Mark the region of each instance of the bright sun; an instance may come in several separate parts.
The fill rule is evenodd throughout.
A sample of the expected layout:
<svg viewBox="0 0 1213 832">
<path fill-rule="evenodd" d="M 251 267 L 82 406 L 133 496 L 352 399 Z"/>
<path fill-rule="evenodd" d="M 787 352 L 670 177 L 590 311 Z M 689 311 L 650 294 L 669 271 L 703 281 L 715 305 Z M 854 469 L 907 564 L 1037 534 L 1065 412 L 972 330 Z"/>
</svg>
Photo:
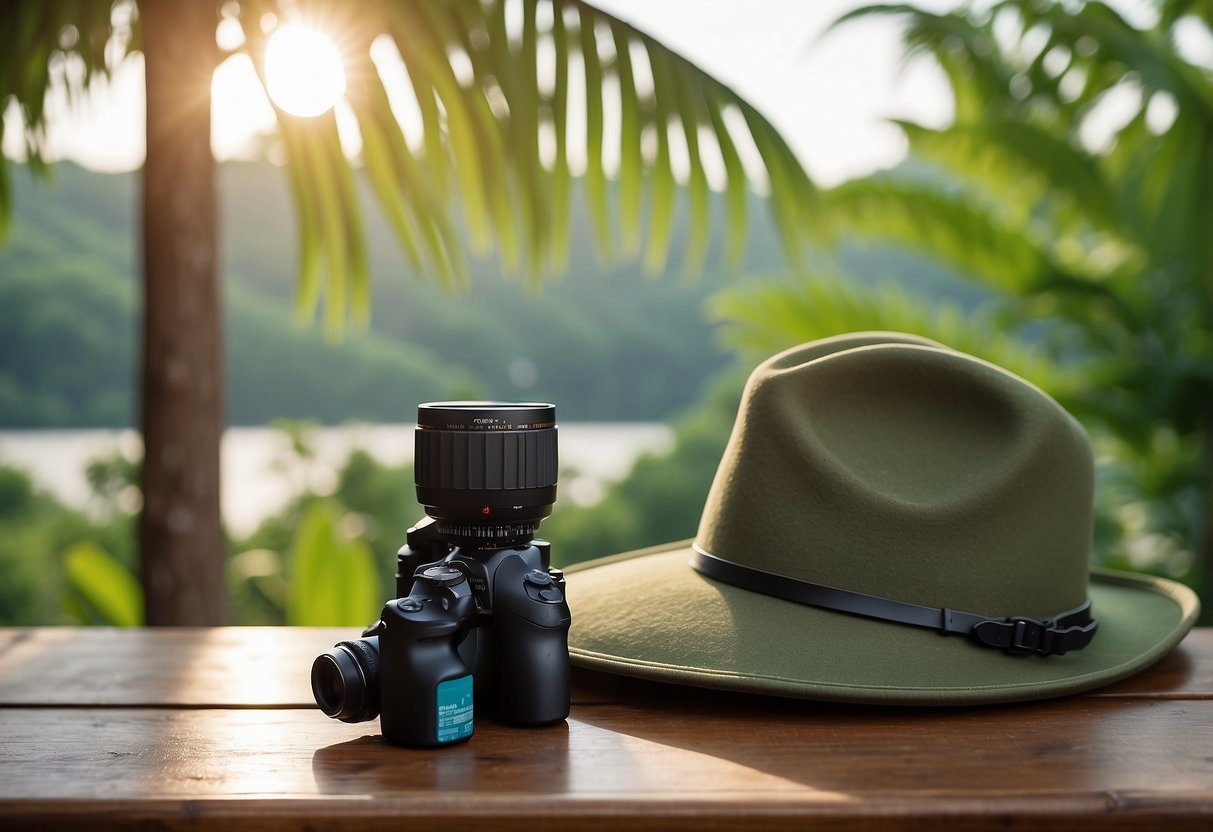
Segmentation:
<svg viewBox="0 0 1213 832">
<path fill-rule="evenodd" d="M 344 92 L 346 80 L 341 57 L 332 40 L 318 31 L 299 25 L 287 24 L 274 31 L 266 43 L 265 68 L 268 96 L 282 109 L 294 115 L 307 117 L 320 115 L 335 105 Z"/>
</svg>

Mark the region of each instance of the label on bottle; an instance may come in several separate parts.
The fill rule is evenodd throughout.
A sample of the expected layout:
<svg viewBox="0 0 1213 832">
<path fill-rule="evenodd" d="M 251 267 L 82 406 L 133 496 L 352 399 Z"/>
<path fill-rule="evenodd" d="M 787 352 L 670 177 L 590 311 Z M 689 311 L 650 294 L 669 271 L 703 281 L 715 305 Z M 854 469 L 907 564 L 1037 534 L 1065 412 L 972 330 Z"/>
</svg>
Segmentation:
<svg viewBox="0 0 1213 832">
<path fill-rule="evenodd" d="M 452 742 L 465 739 L 473 734 L 473 680 L 471 674 L 460 678 L 448 680 L 437 685 L 437 738 L 438 743 Z"/>
</svg>

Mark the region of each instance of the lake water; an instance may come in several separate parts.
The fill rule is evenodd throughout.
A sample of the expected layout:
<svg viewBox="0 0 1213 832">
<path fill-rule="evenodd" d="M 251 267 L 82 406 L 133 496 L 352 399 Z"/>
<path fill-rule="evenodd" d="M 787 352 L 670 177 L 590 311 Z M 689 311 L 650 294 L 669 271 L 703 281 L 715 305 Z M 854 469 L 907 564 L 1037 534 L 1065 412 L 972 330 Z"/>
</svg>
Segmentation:
<svg viewBox="0 0 1213 832">
<path fill-rule="evenodd" d="M 283 431 L 264 427 L 235 427 L 225 431 L 221 451 L 222 512 L 230 531 L 238 536 L 252 531 L 261 520 L 282 508 L 289 499 L 308 487 L 323 493 L 335 487 L 338 469 L 352 450 L 362 449 L 384 464 L 399 465 L 412 461 L 414 424 L 371 424 L 314 428 L 307 435 L 316 458 L 305 463 L 291 452 L 291 441 Z M 69 505 L 88 509 L 91 495 L 84 473 L 88 461 L 120 452 L 133 460 L 141 455 L 141 439 L 135 430 L 81 430 L 0 431 L 0 463 L 29 471 L 36 485 Z M 666 425 L 651 423 L 561 423 L 559 427 L 560 499 L 587 506 L 600 500 L 607 485 L 625 476 L 637 458 L 645 452 L 664 453 L 673 446 L 673 433 Z"/>
</svg>

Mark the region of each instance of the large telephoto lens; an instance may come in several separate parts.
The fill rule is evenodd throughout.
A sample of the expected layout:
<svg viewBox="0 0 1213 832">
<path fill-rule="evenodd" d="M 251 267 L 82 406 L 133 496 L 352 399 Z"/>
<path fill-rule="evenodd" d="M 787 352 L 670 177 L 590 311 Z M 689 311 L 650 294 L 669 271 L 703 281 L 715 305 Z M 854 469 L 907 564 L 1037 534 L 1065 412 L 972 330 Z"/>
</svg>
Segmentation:
<svg viewBox="0 0 1213 832">
<path fill-rule="evenodd" d="M 555 500 L 558 467 L 555 405 L 543 403 L 470 402 L 429 402 L 418 407 L 414 465 L 417 496 L 427 515 L 435 519 L 440 535 L 456 545 L 497 548 L 526 544 L 533 538 L 542 519 L 550 515 Z"/>
</svg>

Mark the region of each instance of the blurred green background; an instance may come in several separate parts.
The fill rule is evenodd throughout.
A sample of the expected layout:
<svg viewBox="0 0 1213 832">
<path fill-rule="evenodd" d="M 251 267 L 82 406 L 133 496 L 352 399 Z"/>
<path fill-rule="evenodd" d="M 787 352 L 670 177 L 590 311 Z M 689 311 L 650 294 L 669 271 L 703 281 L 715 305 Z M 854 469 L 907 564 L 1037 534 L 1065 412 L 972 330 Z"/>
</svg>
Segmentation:
<svg viewBox="0 0 1213 832">
<path fill-rule="evenodd" d="M 670 451 L 645 454 L 591 506 L 561 500 L 543 529 L 560 564 L 692 536 L 749 368 L 770 353 L 813 338 L 866 328 L 913 331 L 1000 364 L 1043 387 L 1080 418 L 1092 438 L 1098 465 L 1096 556 L 1101 564 L 1171 576 L 1199 589 L 1210 621 L 1213 533 L 1213 3 L 1160 2 L 1131 19 L 1101 3 L 1010 2 L 938 12 L 906 6 L 872 7 L 854 15 L 895 20 L 908 58 L 930 62 L 946 76 L 954 113 L 946 126 L 897 122 L 910 150 L 896 167 L 819 189 L 799 212 L 769 211 L 765 198 L 750 193 L 745 257 L 733 264 L 721 249 L 729 231 L 716 219 L 702 274 L 649 277 L 627 256 L 606 265 L 593 241 L 595 218 L 572 199 L 570 275 L 538 287 L 502 280 L 498 259 L 474 260 L 467 294 L 452 297 L 432 282 L 398 278 L 393 232 L 366 208 L 373 324 L 337 343 L 290 320 L 296 284 L 291 203 L 282 175 L 268 163 L 229 163 L 220 167 L 231 423 L 277 425 L 287 440 L 284 465 L 304 473 L 288 504 L 253 531 L 226 536 L 231 621 L 242 624 L 365 624 L 391 590 L 394 551 L 418 516 L 410 471 L 356 450 L 337 467 L 335 482 L 314 489 L 315 423 L 408 422 L 418 401 L 455 397 L 554 400 L 562 421 L 661 421 L 674 428 Z M 0 251 L 0 430 L 131 425 L 138 329 L 134 174 L 98 174 L 65 163 L 47 185 L 13 165 L 9 241 Z M 72 508 L 37 488 L 22 470 L 0 466 L 0 624 L 141 623 L 141 593 L 134 576 L 138 459 L 118 454 L 89 464 L 89 508 Z M 683 262 L 691 217 L 677 214 L 668 262 Z M 791 229 L 805 253 L 787 257 L 788 216 L 805 223 Z M 724 194 L 683 194 L 715 204 L 718 217 Z"/>
</svg>

